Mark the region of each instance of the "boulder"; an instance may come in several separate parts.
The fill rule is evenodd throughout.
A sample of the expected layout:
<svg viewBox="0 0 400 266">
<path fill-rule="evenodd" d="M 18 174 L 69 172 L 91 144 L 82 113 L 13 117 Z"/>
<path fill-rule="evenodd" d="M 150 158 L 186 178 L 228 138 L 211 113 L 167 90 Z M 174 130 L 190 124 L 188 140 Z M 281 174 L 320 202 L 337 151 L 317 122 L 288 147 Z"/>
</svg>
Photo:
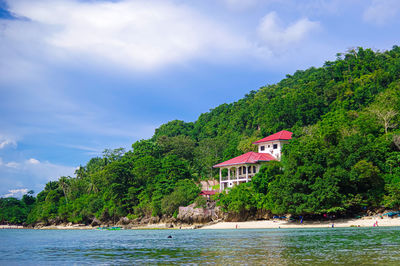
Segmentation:
<svg viewBox="0 0 400 266">
<path fill-rule="evenodd" d="M 100 226 L 101 225 L 101 221 L 96 218 L 93 218 L 93 219 L 90 225 L 93 226 Z"/>
<path fill-rule="evenodd" d="M 150 218 L 148 223 L 152 224 L 156 224 L 159 223 L 160 219 L 158 216 L 154 216 L 156 217 L 152 217 Z"/>
<path fill-rule="evenodd" d="M 43 223 L 37 223 L 36 225 L 35 223 L 34 229 L 39 229 L 45 226 L 45 224 Z"/>
<path fill-rule="evenodd" d="M 58 224 L 62 221 L 57 217 L 55 218 L 49 219 L 47 224 L 53 226 L 59 225 Z"/>
<path fill-rule="evenodd" d="M 84 224 L 74 224 L 73 227 L 83 227 L 86 225 Z"/>
<path fill-rule="evenodd" d="M 144 217 L 140 220 L 140 224 L 148 224 L 150 221 L 150 219 L 145 217 Z"/>
<path fill-rule="evenodd" d="M 216 220 L 220 219 L 221 217 L 222 211 L 221 213 L 220 208 L 215 206 L 215 203 L 207 203 L 207 208 L 196 208 L 195 204 L 192 204 L 186 207 L 179 207 L 179 213 L 177 217 L 177 220 L 181 222 L 189 224 L 196 223 L 201 223 L 201 224 L 210 222 Z"/>
<path fill-rule="evenodd" d="M 132 220 L 132 224 L 136 224 L 136 225 L 140 224 L 141 218 L 134 218 L 136 219 Z"/>
<path fill-rule="evenodd" d="M 130 223 L 130 222 L 129 218 L 125 217 L 121 217 L 119 221 L 118 220 L 117 225 L 126 225 Z"/>
<path fill-rule="evenodd" d="M 261 210 L 257 210 L 257 211 L 254 218 L 257 220 L 268 220 L 272 218 L 272 215 L 270 211 Z"/>
</svg>

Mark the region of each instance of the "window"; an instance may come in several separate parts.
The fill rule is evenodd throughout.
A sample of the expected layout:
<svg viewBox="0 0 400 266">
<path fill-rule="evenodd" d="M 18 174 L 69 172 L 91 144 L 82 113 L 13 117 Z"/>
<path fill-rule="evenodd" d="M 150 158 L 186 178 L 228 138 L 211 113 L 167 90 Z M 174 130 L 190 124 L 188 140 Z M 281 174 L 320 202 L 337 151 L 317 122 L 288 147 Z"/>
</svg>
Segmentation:
<svg viewBox="0 0 400 266">
<path fill-rule="evenodd" d="M 242 168 L 240 166 L 239 171 L 239 175 L 243 174 L 242 173 Z"/>
<path fill-rule="evenodd" d="M 253 166 L 253 173 L 256 173 L 256 166 Z"/>
<path fill-rule="evenodd" d="M 270 148 L 270 145 L 268 145 L 268 148 Z"/>
<path fill-rule="evenodd" d="M 243 174 L 246 174 L 246 167 L 243 167 Z"/>
<path fill-rule="evenodd" d="M 273 149 L 277 149 L 278 148 L 278 144 L 273 144 Z"/>
<path fill-rule="evenodd" d="M 249 166 L 248 168 L 248 172 L 250 175 L 251 171 L 251 166 Z"/>
<path fill-rule="evenodd" d="M 265 149 L 265 146 L 261 146 L 260 149 L 262 151 L 266 150 Z"/>
</svg>

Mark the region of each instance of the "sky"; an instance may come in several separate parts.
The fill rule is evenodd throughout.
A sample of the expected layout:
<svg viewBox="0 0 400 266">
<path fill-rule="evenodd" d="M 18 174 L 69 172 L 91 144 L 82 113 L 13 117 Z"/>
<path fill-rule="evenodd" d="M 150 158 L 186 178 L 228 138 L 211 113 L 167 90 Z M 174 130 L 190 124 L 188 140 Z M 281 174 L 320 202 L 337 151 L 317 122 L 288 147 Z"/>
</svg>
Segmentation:
<svg viewBox="0 0 400 266">
<path fill-rule="evenodd" d="M 156 0 L 0 0 L 0 197 L 20 196 L 30 190 L 40 192 L 48 181 L 56 180 L 61 176 L 73 176 L 78 165 L 85 165 L 91 157 L 101 156 L 103 149 L 125 147 L 128 151 L 136 140 L 150 138 L 158 126 L 172 120 L 195 121 L 199 115 L 221 104 L 237 101 L 250 91 L 269 84 L 273 84 L 299 69 L 322 66 L 326 61 L 335 60 L 337 54 L 360 46 L 382 51 L 399 44 L 400 28 L 400 3 L 395 0 Z"/>
</svg>

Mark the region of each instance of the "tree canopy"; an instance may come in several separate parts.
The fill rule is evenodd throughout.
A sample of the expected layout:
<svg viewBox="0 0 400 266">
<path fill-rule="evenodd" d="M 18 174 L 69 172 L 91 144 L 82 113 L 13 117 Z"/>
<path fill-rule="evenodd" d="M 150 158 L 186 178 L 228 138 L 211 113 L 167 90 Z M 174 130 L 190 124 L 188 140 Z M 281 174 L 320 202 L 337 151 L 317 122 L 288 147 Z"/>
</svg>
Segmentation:
<svg viewBox="0 0 400 266">
<path fill-rule="evenodd" d="M 193 123 L 175 120 L 158 127 L 152 139 L 136 141 L 128 152 L 123 149 L 106 149 L 101 157 L 95 157 L 76 171 L 76 177 L 62 177 L 57 181 L 50 182 L 34 199 L 1 199 L 0 218 L 1 222 L 24 223 L 63 221 L 86 223 L 95 217 L 102 220 L 116 220 L 123 216 L 131 217 L 173 215 L 179 206 L 193 203 L 198 193 L 197 182 L 203 179 L 219 178 L 212 165 L 254 149 L 253 141 L 281 130 L 289 130 L 295 133 L 291 142 L 284 147 L 282 161 L 264 166 L 250 183 L 235 187 L 228 193 L 218 195 L 219 203 L 226 211 L 235 212 L 263 210 L 278 214 L 290 213 L 299 215 L 312 214 L 353 212 L 362 209 L 379 207 L 400 208 L 400 47 L 394 46 L 391 50 L 383 52 L 360 48 L 337 55 L 337 60 L 325 62 L 322 67 L 299 70 L 277 83 L 251 91 L 237 102 L 221 105 L 201 115 Z"/>
</svg>

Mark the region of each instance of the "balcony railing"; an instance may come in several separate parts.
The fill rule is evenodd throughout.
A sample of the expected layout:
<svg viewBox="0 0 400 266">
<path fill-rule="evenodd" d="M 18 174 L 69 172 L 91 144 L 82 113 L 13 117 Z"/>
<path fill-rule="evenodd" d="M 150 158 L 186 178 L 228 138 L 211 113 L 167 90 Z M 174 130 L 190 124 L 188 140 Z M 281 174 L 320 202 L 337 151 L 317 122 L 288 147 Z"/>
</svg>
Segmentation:
<svg viewBox="0 0 400 266">
<path fill-rule="evenodd" d="M 239 178 L 237 179 L 237 177 L 235 176 L 231 176 L 229 180 L 228 177 L 229 176 L 226 176 L 222 177 L 222 181 L 232 180 L 233 181 L 237 180 L 239 179 L 241 181 L 246 180 L 246 175 L 239 175 Z M 253 174 L 250 175 L 249 173 L 248 177 L 249 181 L 253 176 Z"/>
</svg>

